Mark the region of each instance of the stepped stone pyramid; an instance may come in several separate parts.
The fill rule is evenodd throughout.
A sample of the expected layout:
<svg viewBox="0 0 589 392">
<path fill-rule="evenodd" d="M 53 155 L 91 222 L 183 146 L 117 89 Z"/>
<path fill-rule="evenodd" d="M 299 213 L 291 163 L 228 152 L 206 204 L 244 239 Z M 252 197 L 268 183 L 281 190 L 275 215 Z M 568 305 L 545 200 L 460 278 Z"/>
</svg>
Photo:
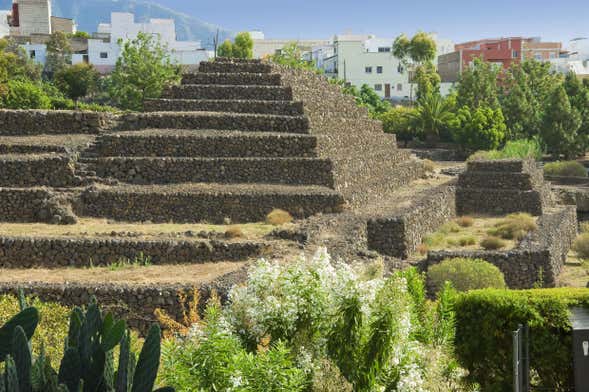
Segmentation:
<svg viewBox="0 0 589 392">
<path fill-rule="evenodd" d="M 187 225 L 203 231 L 177 231 L 180 224 L 203 223 L 227 224 L 261 222 L 272 209 L 284 209 L 321 233 L 327 229 L 324 223 L 352 229 L 352 235 L 336 237 L 344 242 L 366 236 L 366 210 L 380 210 L 384 204 L 394 205 L 398 188 L 423 175 L 423 165 L 397 146 L 395 136 L 384 134 L 381 123 L 370 119 L 366 110 L 356 106 L 353 97 L 343 95 L 338 87 L 312 72 L 288 69 L 254 60 L 242 61 L 220 59 L 201 64 L 198 73 L 184 75 L 181 85 L 170 88 L 163 98 L 147 102 L 144 113 L 116 115 L 91 112 L 0 110 L 0 294 L 25 286 L 26 292 L 70 305 L 83 305 L 92 294 L 104 304 L 114 305 L 114 312 L 130 320 L 131 325 L 145 331 L 153 320 L 154 309 L 162 305 L 169 313 L 181 317 L 183 309 L 176 292 L 198 288 L 203 299 L 212 287 L 221 292 L 243 277 L 246 261 L 265 255 L 288 256 L 300 253 L 300 244 L 291 237 L 266 233 L 228 239 L 226 231 L 215 232 L 210 225 Z M 121 272 L 95 271 L 84 267 L 112 265 L 122 258 L 133 260 L 139 255 L 150 257 L 151 266 L 137 271 L 131 282 L 119 280 Z M 149 273 L 151 277 L 141 284 L 134 281 Z M 94 277 L 89 281 L 80 278 L 81 272 Z"/>
</svg>

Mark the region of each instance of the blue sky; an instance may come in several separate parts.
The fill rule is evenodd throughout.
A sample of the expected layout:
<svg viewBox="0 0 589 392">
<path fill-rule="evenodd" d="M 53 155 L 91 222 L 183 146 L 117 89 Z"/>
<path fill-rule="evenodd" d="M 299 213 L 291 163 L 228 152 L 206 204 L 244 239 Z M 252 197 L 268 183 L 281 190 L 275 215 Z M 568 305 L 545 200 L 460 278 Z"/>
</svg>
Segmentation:
<svg viewBox="0 0 589 392">
<path fill-rule="evenodd" d="M 323 38 L 347 31 L 358 33 L 371 33 L 385 37 L 393 37 L 402 32 L 412 33 L 418 30 L 438 32 L 440 36 L 459 41 L 488 37 L 516 35 L 541 36 L 545 40 L 559 40 L 565 42 L 574 37 L 589 36 L 589 0 L 484 0 L 411 0 L 401 1 L 299 0 L 221 0 L 205 1 L 183 0 L 154 0 L 161 4 L 192 15 L 204 21 L 216 24 L 233 31 L 260 29 L 265 32 L 267 38 Z"/>
</svg>

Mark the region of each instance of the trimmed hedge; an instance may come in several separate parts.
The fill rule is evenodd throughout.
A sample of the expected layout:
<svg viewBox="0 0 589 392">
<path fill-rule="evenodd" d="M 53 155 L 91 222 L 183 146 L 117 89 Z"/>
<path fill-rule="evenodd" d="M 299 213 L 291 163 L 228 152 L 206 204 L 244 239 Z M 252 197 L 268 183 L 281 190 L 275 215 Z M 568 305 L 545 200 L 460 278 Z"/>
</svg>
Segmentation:
<svg viewBox="0 0 589 392">
<path fill-rule="evenodd" d="M 506 286 L 503 273 L 494 265 L 482 259 L 454 258 L 444 260 L 440 263 L 430 267 L 427 272 L 428 286 L 432 291 L 437 292 L 442 289 L 446 281 L 450 281 L 455 289 L 459 291 L 464 291 L 487 288 L 505 288 Z"/>
<path fill-rule="evenodd" d="M 469 370 L 471 380 L 479 383 L 483 392 L 507 391 L 512 389 L 512 331 L 516 330 L 519 324 L 528 324 L 530 328 L 530 365 L 534 387 L 554 391 L 566 391 L 573 383 L 572 350 L 572 339 L 569 308 L 576 306 L 589 307 L 589 289 L 560 288 L 517 291 L 491 289 L 472 291 L 459 295 L 455 305 L 457 330 L 456 335 L 456 352 L 462 365 Z"/>
<path fill-rule="evenodd" d="M 588 177 L 587 169 L 580 163 L 576 161 L 558 161 L 556 162 L 552 162 L 544 165 L 544 171 L 545 175 L 552 176 L 575 177 Z"/>
</svg>

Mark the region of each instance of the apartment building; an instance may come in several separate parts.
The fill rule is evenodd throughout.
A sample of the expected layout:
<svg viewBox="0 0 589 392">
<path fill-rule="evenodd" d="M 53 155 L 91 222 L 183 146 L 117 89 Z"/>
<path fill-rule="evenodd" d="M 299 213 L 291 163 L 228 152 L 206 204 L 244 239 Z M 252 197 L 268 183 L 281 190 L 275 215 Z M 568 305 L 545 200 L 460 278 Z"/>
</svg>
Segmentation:
<svg viewBox="0 0 589 392">
<path fill-rule="evenodd" d="M 372 35 L 353 35 L 346 34 L 335 36 L 332 44 L 333 50 L 331 51 L 326 47 L 320 47 L 314 48 L 312 57 L 320 68 L 329 76 L 343 80 L 347 83 L 359 87 L 366 84 L 372 87 L 382 98 L 395 101 L 413 98 L 415 87 L 409 81 L 409 73 L 398 58 L 392 55 L 392 46 L 395 38 L 378 38 Z M 452 41 L 440 39 L 435 35 L 433 35 L 438 47 L 438 55 L 453 49 Z M 445 86 L 442 86 L 442 93 L 446 92 Z M 321 57 L 326 55 L 331 57 Z"/>
<path fill-rule="evenodd" d="M 453 83 L 457 81 L 462 70 L 471 65 L 475 58 L 477 58 L 500 65 L 505 70 L 515 63 L 519 63 L 524 60 L 533 58 L 542 61 L 547 61 L 558 58 L 562 49 L 562 43 L 558 42 L 542 42 L 540 38 L 536 37 L 531 38 L 515 37 L 507 37 L 509 38 L 485 39 L 456 44 L 453 52 L 443 55 L 438 58 L 438 68 L 443 82 Z"/>
<path fill-rule="evenodd" d="M 589 79 L 589 38 L 581 37 L 572 39 L 568 44 L 567 49 L 558 58 L 549 60 L 551 63 L 554 70 L 565 74 L 573 71 L 579 78 L 585 79 Z"/>
</svg>

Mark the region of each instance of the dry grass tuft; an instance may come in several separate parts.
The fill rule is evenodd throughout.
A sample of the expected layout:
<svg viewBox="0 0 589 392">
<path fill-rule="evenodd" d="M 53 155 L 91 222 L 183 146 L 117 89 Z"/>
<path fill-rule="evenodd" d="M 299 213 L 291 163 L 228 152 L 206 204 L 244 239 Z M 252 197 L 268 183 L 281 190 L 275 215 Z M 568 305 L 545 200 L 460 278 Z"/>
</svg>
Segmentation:
<svg viewBox="0 0 589 392">
<path fill-rule="evenodd" d="M 469 216 L 463 216 L 456 219 L 456 222 L 459 226 L 464 228 L 471 227 L 474 225 L 474 218 L 473 218 Z"/>
<path fill-rule="evenodd" d="M 505 241 L 504 241 L 500 238 L 493 236 L 488 236 L 482 240 L 480 244 L 483 249 L 488 250 L 496 250 L 504 248 L 506 245 Z"/>
<path fill-rule="evenodd" d="M 427 245 L 425 244 L 421 244 L 417 247 L 417 251 L 420 255 L 424 256 L 428 253 L 429 249 Z"/>
<path fill-rule="evenodd" d="M 573 249 L 577 254 L 579 258 L 584 259 L 589 259 L 589 233 L 585 232 L 584 232 L 576 238 L 573 245 Z"/>
<path fill-rule="evenodd" d="M 426 173 L 430 173 L 434 172 L 436 168 L 436 164 L 432 161 L 428 159 L 424 159 L 426 160 L 423 160 L 423 166 L 426 172 Z"/>
<path fill-rule="evenodd" d="M 274 209 L 273 211 L 269 213 L 266 217 L 266 223 L 277 226 L 283 225 L 289 223 L 293 221 L 293 217 L 292 216 L 289 212 L 279 209 Z"/>
<path fill-rule="evenodd" d="M 226 239 L 231 239 L 242 238 L 245 236 L 243 231 L 240 227 L 236 226 L 230 226 L 230 227 L 226 229 L 224 235 Z"/>
<path fill-rule="evenodd" d="M 509 215 L 504 219 L 496 224 L 495 227 L 489 230 L 488 234 L 509 240 L 522 240 L 528 233 L 537 229 L 536 219 L 528 213 L 516 213 Z"/>
<path fill-rule="evenodd" d="M 465 236 L 467 237 L 463 237 L 458 240 L 458 244 L 462 247 L 471 246 L 476 244 L 476 238 L 473 236 Z"/>
</svg>

